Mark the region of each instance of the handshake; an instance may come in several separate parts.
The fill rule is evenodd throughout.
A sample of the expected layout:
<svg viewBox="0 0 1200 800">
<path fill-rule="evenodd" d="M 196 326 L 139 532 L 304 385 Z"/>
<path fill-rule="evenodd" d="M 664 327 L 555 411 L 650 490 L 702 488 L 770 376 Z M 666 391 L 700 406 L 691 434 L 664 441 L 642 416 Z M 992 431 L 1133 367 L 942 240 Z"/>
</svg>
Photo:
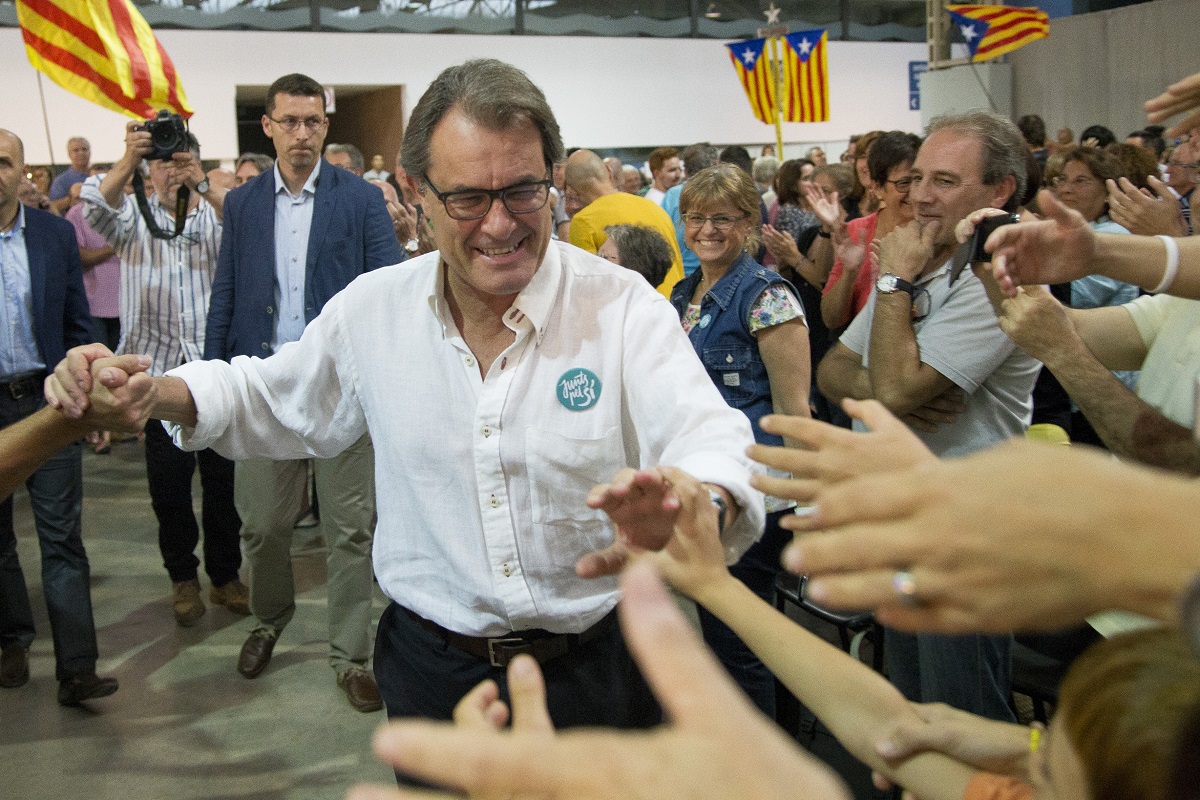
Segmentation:
<svg viewBox="0 0 1200 800">
<path fill-rule="evenodd" d="M 47 403 L 69 419 L 89 422 L 93 428 L 133 433 L 139 432 L 144 428 L 158 397 L 158 386 L 155 379 L 147 374 L 150 364 L 149 356 L 129 355 L 115 356 L 101 343 L 73 348 L 46 379 L 44 389 Z"/>
</svg>

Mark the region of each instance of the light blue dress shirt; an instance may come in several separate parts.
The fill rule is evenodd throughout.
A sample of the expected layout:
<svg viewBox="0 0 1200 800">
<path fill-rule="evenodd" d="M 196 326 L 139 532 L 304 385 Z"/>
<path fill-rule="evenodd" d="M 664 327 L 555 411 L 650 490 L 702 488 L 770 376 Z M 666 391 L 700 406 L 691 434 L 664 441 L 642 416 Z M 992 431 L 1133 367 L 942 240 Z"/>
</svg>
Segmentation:
<svg viewBox="0 0 1200 800">
<path fill-rule="evenodd" d="M 319 160 L 298 195 L 294 195 L 287 189 L 276 161 L 274 169 L 276 191 L 274 222 L 276 285 L 276 314 L 272 348 L 275 353 L 283 344 L 300 339 L 306 325 L 305 310 L 305 289 L 307 253 L 315 200 L 316 187 L 321 164 Z"/>
<path fill-rule="evenodd" d="M 33 326 L 33 310 L 32 287 L 24 231 L 25 222 L 24 205 L 18 205 L 17 217 L 12 230 L 0 233 L 0 288 L 3 292 L 3 301 L 0 308 L 0 383 L 35 372 L 44 372 L 45 366 L 38 351 Z"/>
</svg>

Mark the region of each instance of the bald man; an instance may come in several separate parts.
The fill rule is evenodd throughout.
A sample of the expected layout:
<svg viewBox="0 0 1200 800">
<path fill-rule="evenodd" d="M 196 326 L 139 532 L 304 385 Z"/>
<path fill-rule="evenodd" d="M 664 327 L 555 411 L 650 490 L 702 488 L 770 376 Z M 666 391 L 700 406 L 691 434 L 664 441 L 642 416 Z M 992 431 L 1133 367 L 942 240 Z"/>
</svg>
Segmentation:
<svg viewBox="0 0 1200 800">
<path fill-rule="evenodd" d="M 647 226 L 661 233 L 672 250 L 672 265 L 664 281 L 656 289 L 669 299 L 671 289 L 684 275 L 681 256 L 670 217 L 655 202 L 620 191 L 615 187 L 608 167 L 593 151 L 579 149 L 567 159 L 565 177 L 566 202 L 569 210 L 573 206 L 579 209 L 570 220 L 569 243 L 595 254 L 608 237 L 604 230 L 608 225 L 627 224 Z"/>
</svg>

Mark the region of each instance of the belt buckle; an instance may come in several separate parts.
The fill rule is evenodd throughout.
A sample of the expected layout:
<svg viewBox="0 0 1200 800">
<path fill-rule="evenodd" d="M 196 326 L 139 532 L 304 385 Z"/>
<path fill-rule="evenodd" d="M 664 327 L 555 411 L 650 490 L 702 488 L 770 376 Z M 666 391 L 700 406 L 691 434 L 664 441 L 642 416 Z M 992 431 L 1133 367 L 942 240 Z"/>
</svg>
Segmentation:
<svg viewBox="0 0 1200 800">
<path fill-rule="evenodd" d="M 533 647 L 531 643 L 520 637 L 502 637 L 500 638 L 488 638 L 487 643 L 488 660 L 492 667 L 505 668 L 513 656 L 522 653 L 533 654 Z M 509 647 L 516 652 L 500 651 Z"/>
</svg>

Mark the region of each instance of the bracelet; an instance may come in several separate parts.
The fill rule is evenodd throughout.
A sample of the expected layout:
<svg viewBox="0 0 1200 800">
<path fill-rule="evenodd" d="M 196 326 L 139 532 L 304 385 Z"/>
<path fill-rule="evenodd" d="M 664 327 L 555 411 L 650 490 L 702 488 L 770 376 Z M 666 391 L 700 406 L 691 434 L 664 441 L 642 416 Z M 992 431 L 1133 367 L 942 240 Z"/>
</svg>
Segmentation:
<svg viewBox="0 0 1200 800">
<path fill-rule="evenodd" d="M 1030 732 L 1030 736 L 1029 749 L 1031 753 L 1037 752 L 1039 748 L 1041 735 L 1041 730 L 1037 727 L 1031 727 Z"/>
<path fill-rule="evenodd" d="M 1168 290 L 1176 278 L 1178 272 L 1180 255 L 1177 243 L 1174 238 L 1164 235 L 1160 235 L 1156 237 L 1163 241 L 1166 251 L 1166 262 L 1163 276 L 1160 282 L 1151 292 L 1155 294 L 1162 293 Z"/>
<path fill-rule="evenodd" d="M 827 232 L 823 229 L 817 231 L 817 236 L 823 238 L 831 238 L 831 232 Z"/>
</svg>

